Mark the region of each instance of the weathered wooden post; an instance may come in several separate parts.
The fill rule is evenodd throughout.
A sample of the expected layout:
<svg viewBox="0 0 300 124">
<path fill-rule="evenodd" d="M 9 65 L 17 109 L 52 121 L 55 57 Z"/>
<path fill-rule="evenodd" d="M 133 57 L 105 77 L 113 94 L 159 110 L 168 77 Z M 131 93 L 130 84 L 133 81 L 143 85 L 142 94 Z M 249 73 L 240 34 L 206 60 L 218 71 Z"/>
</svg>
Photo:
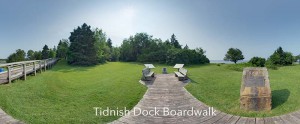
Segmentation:
<svg viewBox="0 0 300 124">
<path fill-rule="evenodd" d="M 270 86 L 268 73 L 267 68 L 255 67 L 248 67 L 250 68 L 246 68 L 243 70 L 242 83 L 240 93 L 240 108 L 244 110 L 257 111 L 267 111 L 271 110 L 271 90 Z"/>
<path fill-rule="evenodd" d="M 24 63 L 23 66 L 23 74 L 24 76 L 23 75 L 25 81 L 26 79 L 26 63 Z"/>
<path fill-rule="evenodd" d="M 39 61 L 39 68 L 41 74 L 42 72 L 42 65 L 40 59 Z"/>
<path fill-rule="evenodd" d="M 12 72 L 12 70 L 10 66 L 7 66 L 8 72 L 8 82 L 11 83 L 12 79 L 11 80 L 12 76 L 11 78 L 12 74 L 11 70 Z"/>
<path fill-rule="evenodd" d="M 44 63 L 44 68 L 46 72 L 46 70 L 47 62 L 46 64 L 47 60 L 45 60 Z"/>
<path fill-rule="evenodd" d="M 33 62 L 34 75 L 35 77 L 36 75 L 36 64 L 37 63 Z"/>
</svg>

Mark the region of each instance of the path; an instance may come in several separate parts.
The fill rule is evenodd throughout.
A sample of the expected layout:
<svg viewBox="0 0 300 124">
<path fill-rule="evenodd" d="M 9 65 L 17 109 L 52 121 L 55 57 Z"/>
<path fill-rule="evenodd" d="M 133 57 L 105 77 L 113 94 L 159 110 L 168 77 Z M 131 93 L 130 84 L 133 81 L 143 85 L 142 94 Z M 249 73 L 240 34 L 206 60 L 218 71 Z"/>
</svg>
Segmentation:
<svg viewBox="0 0 300 124">
<path fill-rule="evenodd" d="M 23 122 L 21 122 L 8 115 L 1 109 L 0 110 L 0 124 L 23 124 Z"/>
<path fill-rule="evenodd" d="M 209 106 L 206 105 L 191 95 L 184 87 L 185 83 L 181 82 L 172 74 L 160 74 L 156 76 L 154 82 L 148 85 L 148 89 L 144 96 L 134 108 L 140 108 L 135 111 L 136 114 L 134 116 L 134 110 L 131 110 L 129 114 L 118 119 L 118 120 L 111 122 L 114 124 L 125 123 L 134 124 L 150 123 L 148 124 L 157 123 L 187 123 L 193 124 L 198 123 L 209 124 L 216 123 L 241 124 L 295 124 L 300 123 L 300 111 L 295 112 L 288 114 L 280 116 L 271 117 L 263 118 L 251 118 L 245 117 L 235 116 L 221 112 L 217 110 L 215 116 L 179 116 L 173 116 L 162 113 L 165 106 L 171 110 L 176 110 L 177 112 L 181 110 L 191 110 L 192 108 L 195 110 L 208 110 Z M 139 109 L 148 111 L 153 110 L 155 106 L 159 112 L 155 116 L 145 115 L 139 114 Z"/>
</svg>

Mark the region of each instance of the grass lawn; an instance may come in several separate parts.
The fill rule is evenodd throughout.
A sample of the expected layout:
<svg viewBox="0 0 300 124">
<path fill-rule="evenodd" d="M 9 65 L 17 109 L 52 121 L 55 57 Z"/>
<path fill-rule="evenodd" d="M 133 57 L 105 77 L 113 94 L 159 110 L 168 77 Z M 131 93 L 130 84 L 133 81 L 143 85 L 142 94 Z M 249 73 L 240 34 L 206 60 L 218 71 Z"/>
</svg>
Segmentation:
<svg viewBox="0 0 300 124">
<path fill-rule="evenodd" d="M 101 116 L 95 116 L 95 111 L 92 107 L 109 107 L 113 109 L 126 107 L 130 109 L 135 106 L 142 97 L 147 88 L 137 82 L 141 77 L 141 71 L 145 66 L 142 64 L 134 63 L 112 62 L 91 67 L 76 67 L 68 66 L 64 61 L 60 61 L 54 68 L 36 76 L 28 76 L 26 81 L 20 80 L 16 81 L 11 84 L 4 85 L 0 85 L 0 106 L 10 115 L 27 123 L 101 123 L 110 122 L 120 117 L 114 116 L 107 117 Z M 246 112 L 239 109 L 239 96 L 242 77 L 242 72 L 233 70 L 224 65 L 218 66 L 215 64 L 202 65 L 187 66 L 189 76 L 192 82 L 185 87 L 188 91 L 201 101 L 222 111 L 230 114 L 254 117 L 260 117 L 278 115 L 295 111 L 300 109 L 300 79 L 300 65 L 292 66 L 282 67 L 277 70 L 269 70 L 273 106 L 272 112 L 253 113 Z M 154 64 L 156 68 L 153 70 L 157 73 L 161 73 L 163 67 L 167 67 L 168 73 L 173 73 L 174 69 L 170 66 L 159 64 Z"/>
<path fill-rule="evenodd" d="M 229 65 L 224 65 L 218 66 L 215 64 L 209 64 L 211 65 L 197 66 L 192 66 L 188 67 L 189 72 L 189 76 L 192 80 L 192 82 L 186 86 L 186 89 L 197 98 L 201 101 L 222 111 L 230 114 L 246 116 L 253 117 L 261 117 L 279 115 L 299 110 L 300 108 L 300 73 L 300 65 L 281 67 L 277 70 L 269 70 L 269 76 L 272 93 L 272 110 L 269 112 L 246 112 L 239 109 L 240 88 L 241 84 L 242 76 L 242 71 L 235 71 L 228 68 Z"/>
<path fill-rule="evenodd" d="M 27 123 L 103 123 L 112 121 L 120 117 L 113 116 L 109 117 L 95 116 L 95 111 L 92 107 L 99 107 L 122 108 L 127 107 L 128 110 L 134 107 L 144 94 L 147 88 L 138 82 L 141 76 L 141 70 L 145 67 L 141 64 L 129 63 L 113 62 L 91 67 L 74 67 L 68 66 L 64 61 L 60 61 L 54 68 L 36 76 L 28 76 L 26 81 L 20 80 L 16 81 L 11 84 L 4 85 L 0 85 L 0 106 L 10 115 Z"/>
</svg>

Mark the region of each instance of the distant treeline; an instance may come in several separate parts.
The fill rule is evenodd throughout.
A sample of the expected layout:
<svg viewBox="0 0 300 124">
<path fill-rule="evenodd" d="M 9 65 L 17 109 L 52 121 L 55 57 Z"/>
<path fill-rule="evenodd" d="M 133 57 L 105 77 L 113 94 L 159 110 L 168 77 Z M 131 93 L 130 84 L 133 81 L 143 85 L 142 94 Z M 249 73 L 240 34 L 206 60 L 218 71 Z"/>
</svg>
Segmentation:
<svg viewBox="0 0 300 124">
<path fill-rule="evenodd" d="M 209 59 L 205 55 L 205 51 L 201 48 L 191 49 L 186 45 L 182 49 L 182 45 L 179 42 L 174 34 L 173 34 L 169 40 L 163 41 L 159 39 L 145 33 L 138 33 L 123 40 L 122 46 L 116 47 L 112 46 L 112 40 L 106 36 L 106 34 L 101 30 L 97 28 L 92 31 L 90 26 L 84 23 L 82 26 L 79 26 L 71 32 L 71 35 L 68 40 L 64 39 L 60 40 L 58 46 L 50 49 L 47 45 L 44 46 L 42 51 L 37 51 L 29 50 L 26 55 L 24 50 L 19 49 L 8 57 L 7 62 L 12 62 L 28 60 L 35 60 L 51 58 L 61 58 L 66 59 L 69 64 L 74 65 L 82 65 L 86 66 L 90 65 L 94 65 L 99 63 L 103 63 L 107 61 L 115 61 L 138 62 L 148 62 L 168 64 L 182 63 L 185 64 L 202 64 L 209 63 Z"/>
<path fill-rule="evenodd" d="M 0 64 L 5 63 L 6 63 L 6 59 L 0 59 Z"/>
</svg>

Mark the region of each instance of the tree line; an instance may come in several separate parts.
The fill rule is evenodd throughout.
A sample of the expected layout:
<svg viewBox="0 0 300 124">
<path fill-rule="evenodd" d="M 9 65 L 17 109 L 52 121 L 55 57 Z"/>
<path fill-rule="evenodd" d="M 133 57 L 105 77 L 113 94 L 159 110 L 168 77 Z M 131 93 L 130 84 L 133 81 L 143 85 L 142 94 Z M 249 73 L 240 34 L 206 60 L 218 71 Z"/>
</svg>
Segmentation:
<svg viewBox="0 0 300 124">
<path fill-rule="evenodd" d="M 45 45 L 42 50 L 43 51 L 38 51 L 28 50 L 27 53 L 23 50 L 19 49 L 17 49 L 14 53 L 10 54 L 6 60 L 7 63 L 23 61 L 30 60 L 39 60 L 51 58 L 55 58 L 56 56 L 56 50 L 57 52 L 55 45 L 53 49 L 50 48 L 46 45 Z"/>
<path fill-rule="evenodd" d="M 106 36 L 105 32 L 97 28 L 93 31 L 90 26 L 85 23 L 83 25 L 79 26 L 71 32 L 70 38 L 60 40 L 57 46 L 51 49 L 46 44 L 41 51 L 37 51 L 29 50 L 26 55 L 24 50 L 19 49 L 8 57 L 7 62 L 14 62 L 28 60 L 36 60 L 52 58 L 59 58 L 67 60 L 68 64 L 73 65 L 79 65 L 84 66 L 95 65 L 99 63 L 104 63 L 107 61 L 115 61 L 138 62 L 149 62 L 167 64 L 183 63 L 184 64 L 202 64 L 209 63 L 209 59 L 205 55 L 205 51 L 201 48 L 191 49 L 186 45 L 182 49 L 182 45 L 179 42 L 174 34 L 172 34 L 170 39 L 163 41 L 158 38 L 154 38 L 146 33 L 138 33 L 123 40 L 122 44 L 118 47 L 114 47 L 112 44 L 112 40 Z"/>
<path fill-rule="evenodd" d="M 254 56 L 256 57 L 251 58 L 249 62 L 252 66 L 257 67 L 264 67 L 266 66 L 271 68 L 275 68 L 279 66 L 281 66 L 292 65 L 293 63 L 294 62 L 299 60 L 300 59 L 300 55 L 296 56 L 292 56 L 294 55 L 290 52 L 287 52 L 282 49 L 282 47 L 279 47 L 279 48 L 275 50 L 273 54 L 267 59 L 260 57 Z M 242 51 L 237 48 L 230 48 L 227 52 L 224 58 L 225 61 L 231 61 L 235 63 L 236 64 L 238 60 L 243 60 L 244 58 Z"/>
</svg>

